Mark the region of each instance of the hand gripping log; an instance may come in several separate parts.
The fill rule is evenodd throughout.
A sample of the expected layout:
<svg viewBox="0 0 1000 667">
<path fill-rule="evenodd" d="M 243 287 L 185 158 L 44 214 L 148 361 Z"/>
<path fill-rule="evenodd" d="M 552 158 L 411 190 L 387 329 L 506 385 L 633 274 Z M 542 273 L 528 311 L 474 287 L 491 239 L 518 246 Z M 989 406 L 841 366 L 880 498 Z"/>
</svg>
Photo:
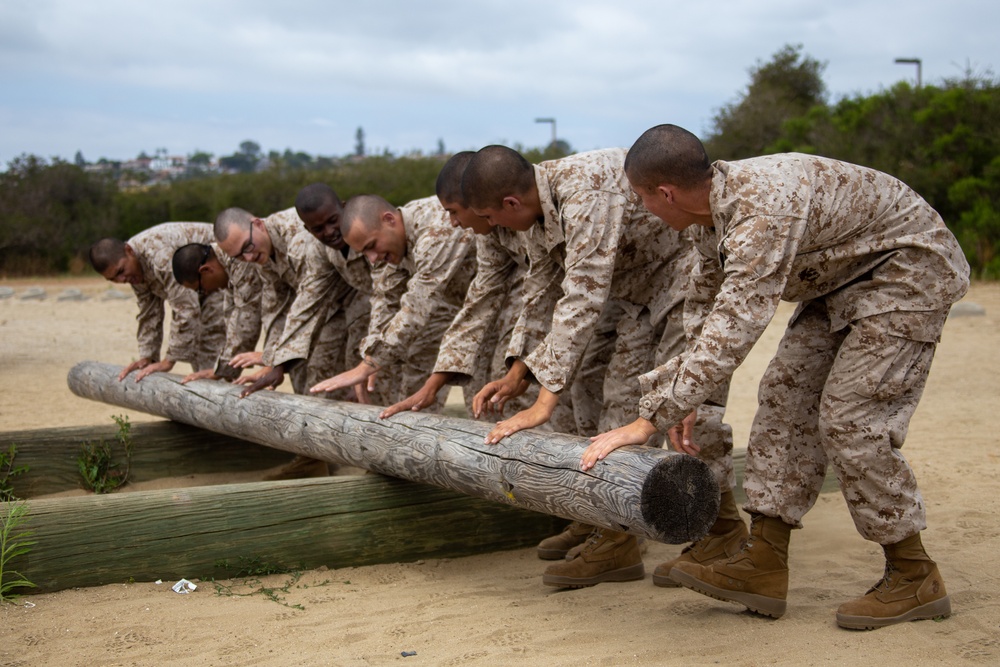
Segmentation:
<svg viewBox="0 0 1000 667">
<path fill-rule="evenodd" d="M 692 541 L 706 534 L 718 514 L 719 488 L 707 466 L 696 458 L 657 448 L 632 446 L 619 449 L 588 472 L 579 470 L 579 458 L 590 441 L 582 437 L 534 431 L 519 432 L 495 445 L 482 444 L 490 424 L 423 413 L 401 413 L 385 420 L 377 418 L 381 408 L 281 392 L 261 391 L 240 400 L 240 387 L 217 381 L 196 381 L 182 386 L 179 375 L 155 373 L 136 383 L 131 375 L 121 382 L 116 380 L 121 367 L 87 360 L 70 369 L 68 387 L 78 396 L 163 417 L 218 433 L 326 461 L 355 466 L 390 476 L 450 489 L 465 494 L 676 544 Z"/>
</svg>

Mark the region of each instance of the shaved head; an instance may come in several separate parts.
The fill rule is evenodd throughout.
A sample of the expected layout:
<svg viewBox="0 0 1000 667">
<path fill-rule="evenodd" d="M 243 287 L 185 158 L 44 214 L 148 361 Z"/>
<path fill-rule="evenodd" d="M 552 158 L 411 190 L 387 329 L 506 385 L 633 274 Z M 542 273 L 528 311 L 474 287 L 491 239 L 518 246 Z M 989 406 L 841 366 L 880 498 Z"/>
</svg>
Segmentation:
<svg viewBox="0 0 1000 667">
<path fill-rule="evenodd" d="M 359 225 L 369 232 L 379 228 L 382 214 L 387 211 L 394 211 L 396 207 L 392 206 L 388 201 L 377 195 L 358 195 L 348 200 L 344 208 L 344 212 L 340 222 L 342 235 L 346 238 L 352 228 Z"/>
<path fill-rule="evenodd" d="M 235 226 L 243 230 L 249 229 L 254 217 L 252 214 L 245 210 L 237 207 L 231 207 L 221 212 L 217 217 L 214 224 L 214 233 L 217 241 L 223 242 L 228 238 L 231 227 Z"/>
<path fill-rule="evenodd" d="M 107 237 L 99 240 L 90 246 L 88 255 L 92 267 L 99 273 L 103 274 L 109 267 L 118 262 L 125 256 L 125 243 L 119 239 Z"/>
<path fill-rule="evenodd" d="M 172 270 L 176 281 L 181 284 L 197 282 L 199 278 L 199 269 L 210 257 L 214 257 L 214 252 L 209 244 L 190 243 L 180 247 L 174 253 L 172 257 Z"/>
<path fill-rule="evenodd" d="M 300 216 L 307 215 L 313 213 L 327 204 L 334 204 L 339 205 L 340 199 L 333 189 L 324 183 L 313 183 L 302 188 L 298 193 L 295 200 L 295 207 Z"/>
<path fill-rule="evenodd" d="M 711 178 L 711 165 L 701 141 L 692 133 L 675 125 L 663 124 L 652 128 L 643 133 L 629 150 L 624 163 L 624 169 L 629 180 L 633 185 L 650 191 L 663 183 L 686 189 L 693 189 Z"/>
<path fill-rule="evenodd" d="M 529 192 L 535 184 L 533 166 L 516 151 L 505 146 L 491 145 L 483 148 L 473 155 L 466 166 L 462 179 L 461 193 L 469 207 L 475 209 L 499 209 L 506 196 L 522 196 Z"/>
<path fill-rule="evenodd" d="M 453 155 L 444 165 L 438 175 L 435 188 L 437 197 L 443 202 L 452 203 L 467 206 L 462 193 L 462 178 L 468 163 L 475 154 L 471 151 L 463 151 Z"/>
</svg>

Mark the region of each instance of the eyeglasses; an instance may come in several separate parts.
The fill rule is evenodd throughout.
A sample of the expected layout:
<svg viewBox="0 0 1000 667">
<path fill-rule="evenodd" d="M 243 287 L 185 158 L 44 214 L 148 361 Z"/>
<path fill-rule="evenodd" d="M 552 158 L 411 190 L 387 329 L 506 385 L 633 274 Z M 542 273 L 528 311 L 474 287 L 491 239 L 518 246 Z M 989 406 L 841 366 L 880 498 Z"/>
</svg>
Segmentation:
<svg viewBox="0 0 1000 667">
<path fill-rule="evenodd" d="M 200 270 L 206 263 L 212 248 L 206 244 L 203 251 L 203 256 L 199 265 L 197 294 L 201 297 L 208 296 L 202 285 L 202 273 Z"/>
<path fill-rule="evenodd" d="M 252 221 L 249 228 L 249 235 L 248 240 L 242 247 L 238 255 L 245 257 L 251 253 L 255 250 L 255 245 L 252 238 L 253 226 Z"/>
</svg>

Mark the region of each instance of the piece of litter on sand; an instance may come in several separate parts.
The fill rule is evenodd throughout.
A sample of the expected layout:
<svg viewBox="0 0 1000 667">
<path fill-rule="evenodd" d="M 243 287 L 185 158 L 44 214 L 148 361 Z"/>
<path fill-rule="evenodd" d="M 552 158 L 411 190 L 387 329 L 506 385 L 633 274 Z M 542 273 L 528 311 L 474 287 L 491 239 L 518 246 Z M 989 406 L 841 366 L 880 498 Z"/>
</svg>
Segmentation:
<svg viewBox="0 0 1000 667">
<path fill-rule="evenodd" d="M 154 582 L 157 585 L 161 585 L 163 583 L 161 579 L 159 579 Z"/>
<path fill-rule="evenodd" d="M 402 651 L 401 654 L 402 657 L 408 657 L 417 655 L 416 651 Z"/>
<path fill-rule="evenodd" d="M 183 594 L 187 594 L 194 591 L 197 587 L 197 585 L 185 579 L 181 579 L 172 586 L 172 590 L 178 593 Z"/>
</svg>

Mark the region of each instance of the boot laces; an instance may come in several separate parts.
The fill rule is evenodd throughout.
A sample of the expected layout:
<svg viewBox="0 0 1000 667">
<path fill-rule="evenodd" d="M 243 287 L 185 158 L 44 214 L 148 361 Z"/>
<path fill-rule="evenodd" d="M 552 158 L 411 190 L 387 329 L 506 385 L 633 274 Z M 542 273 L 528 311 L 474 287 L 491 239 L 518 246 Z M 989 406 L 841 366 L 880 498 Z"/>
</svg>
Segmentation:
<svg viewBox="0 0 1000 667">
<path fill-rule="evenodd" d="M 895 586 L 895 579 L 894 575 L 899 571 L 887 560 L 883 576 L 867 593 L 877 592 L 889 592 Z"/>
</svg>

